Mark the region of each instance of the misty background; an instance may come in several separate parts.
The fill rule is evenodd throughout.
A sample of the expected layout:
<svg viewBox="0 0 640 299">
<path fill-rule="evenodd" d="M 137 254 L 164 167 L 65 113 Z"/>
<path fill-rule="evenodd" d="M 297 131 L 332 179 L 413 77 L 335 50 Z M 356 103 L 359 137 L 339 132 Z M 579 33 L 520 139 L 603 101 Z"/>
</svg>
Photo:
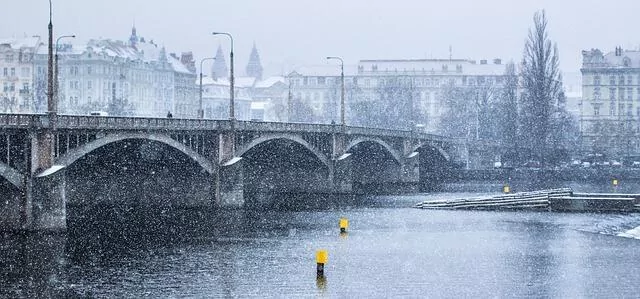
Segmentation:
<svg viewBox="0 0 640 299">
<path fill-rule="evenodd" d="M 326 55 L 337 55 L 343 57 L 346 65 L 354 65 L 361 59 L 399 59 L 448 58 L 450 45 L 453 58 L 470 59 L 487 59 L 500 58 L 504 61 L 520 62 L 527 33 L 535 11 L 545 9 L 549 23 L 550 38 L 558 44 L 561 70 L 564 74 L 565 84 L 569 84 L 574 76 L 577 81 L 582 58 L 579 52 L 590 48 L 613 49 L 616 45 L 628 49 L 638 49 L 640 40 L 630 40 L 633 30 L 640 26 L 637 13 L 640 9 L 640 2 L 631 0 L 606 2 L 590 0 L 576 1 L 531 0 L 523 1 L 492 0 L 414 1 L 405 0 L 393 1 L 367 0 L 285 1 L 281 0 L 267 1 L 252 0 L 240 1 L 183 1 L 113 0 L 109 1 L 53 0 L 54 35 L 77 34 L 76 43 L 83 43 L 93 38 L 106 38 L 126 40 L 134 23 L 140 35 L 166 47 L 169 52 L 193 51 L 196 60 L 213 55 L 220 44 L 227 53 L 230 47 L 227 39 L 210 35 L 213 30 L 233 33 L 237 67 L 246 65 L 253 42 L 257 45 L 266 75 L 282 75 L 298 66 L 327 64 Z M 38 35 L 46 39 L 49 9 L 47 0 L 23 0 L 7 2 L 0 11 L 0 18 L 5 26 L 0 26 L 0 37 L 18 37 Z"/>
</svg>

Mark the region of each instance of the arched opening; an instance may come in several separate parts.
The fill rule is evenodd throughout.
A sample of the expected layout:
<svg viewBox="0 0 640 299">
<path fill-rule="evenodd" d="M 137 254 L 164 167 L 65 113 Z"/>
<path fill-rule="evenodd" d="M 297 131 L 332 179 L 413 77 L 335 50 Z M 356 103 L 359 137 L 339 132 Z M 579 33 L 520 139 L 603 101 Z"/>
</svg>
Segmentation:
<svg viewBox="0 0 640 299">
<path fill-rule="evenodd" d="M 386 145 L 374 140 L 365 140 L 355 144 L 349 148 L 348 152 L 352 154 L 352 170 L 353 188 L 355 192 L 362 193 L 375 193 L 377 194 L 388 193 L 398 187 L 398 183 L 400 183 L 402 175 L 401 163 L 396 155 Z"/>
<path fill-rule="evenodd" d="M 67 227 L 71 240 L 78 240 L 82 243 L 77 247 L 84 253 L 83 247 L 103 246 L 120 242 L 149 243 L 157 242 L 159 237 L 164 241 L 179 240 L 184 232 L 206 231 L 207 214 L 213 206 L 214 178 L 195 160 L 176 148 L 158 141 L 138 138 L 130 138 L 105 144 L 85 154 L 66 167 Z M 93 235 L 103 237 L 95 239 Z"/>
<path fill-rule="evenodd" d="M 424 145 L 416 150 L 419 154 L 419 170 L 420 192 L 430 192 L 438 190 L 444 182 L 450 179 L 452 175 L 452 166 L 449 162 L 447 157 L 441 149 L 428 145 Z"/>
<path fill-rule="evenodd" d="M 329 165 L 320 159 L 317 153 L 312 152 L 308 147 L 295 140 L 284 138 L 273 138 L 254 145 L 242 153 L 243 160 L 245 204 L 247 208 L 259 209 L 268 208 L 294 208 L 301 205 L 308 206 L 314 203 L 309 201 L 313 194 L 318 194 L 330 192 Z"/>
<path fill-rule="evenodd" d="M 0 224 L 1 230 L 10 230 L 19 229 L 22 222 L 22 218 L 24 217 L 24 204 L 22 200 L 21 191 L 17 186 L 4 177 L 0 176 L 0 194 L 2 194 L 2 198 L 0 201 Z"/>
</svg>

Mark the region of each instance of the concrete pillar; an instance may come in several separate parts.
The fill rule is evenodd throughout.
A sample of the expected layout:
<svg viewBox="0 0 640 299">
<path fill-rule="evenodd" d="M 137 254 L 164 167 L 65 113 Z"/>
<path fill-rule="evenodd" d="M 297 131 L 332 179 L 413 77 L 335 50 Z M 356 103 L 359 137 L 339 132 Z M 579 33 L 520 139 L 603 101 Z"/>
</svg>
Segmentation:
<svg viewBox="0 0 640 299">
<path fill-rule="evenodd" d="M 46 170 L 42 173 L 32 178 L 30 184 L 31 186 L 30 191 L 26 195 L 32 203 L 32 217 L 31 225 L 26 229 L 43 230 L 66 230 L 66 200 L 65 187 L 66 181 L 64 168 L 55 166 Z"/>
<path fill-rule="evenodd" d="M 241 158 L 234 158 L 219 167 L 216 178 L 216 205 L 221 208 L 243 208 L 245 203 L 244 198 L 244 185 L 243 162 Z"/>
<path fill-rule="evenodd" d="M 336 159 L 332 160 L 333 166 L 333 172 L 330 172 L 330 178 L 332 182 L 333 186 L 333 192 L 338 193 L 348 193 L 352 192 L 353 179 L 352 172 L 352 160 L 351 155 L 344 155 Z"/>
<path fill-rule="evenodd" d="M 449 171 L 447 162 L 437 149 L 430 147 L 425 147 L 420 150 L 419 157 L 420 162 L 419 171 L 420 191 L 427 192 L 436 191 L 440 185 L 444 182 Z"/>
</svg>

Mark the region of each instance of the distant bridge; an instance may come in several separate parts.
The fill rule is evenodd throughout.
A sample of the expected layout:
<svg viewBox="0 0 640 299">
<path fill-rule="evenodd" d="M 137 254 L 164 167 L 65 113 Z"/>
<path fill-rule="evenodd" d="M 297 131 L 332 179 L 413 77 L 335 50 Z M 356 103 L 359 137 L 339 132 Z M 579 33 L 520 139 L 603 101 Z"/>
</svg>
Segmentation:
<svg viewBox="0 0 640 299">
<path fill-rule="evenodd" d="M 40 114 L 0 114 L 0 174 L 5 185 L 19 191 L 19 195 L 1 203 L 0 225 L 14 229 L 53 229 L 66 227 L 66 169 L 79 160 L 98 153 L 106 146 L 133 141 L 160 144 L 178 151 L 182 155 L 198 165 L 206 178 L 203 182 L 207 196 L 190 200 L 217 207 L 244 207 L 246 194 L 256 191 L 318 193 L 350 193 L 369 189 L 373 186 L 415 185 L 426 191 L 434 186 L 451 163 L 462 161 L 467 155 L 465 144 L 440 136 L 418 132 L 332 125 L 314 124 L 192 119 L 87 116 L 60 115 L 54 118 Z M 124 154 L 131 149 L 123 146 L 116 148 Z"/>
</svg>

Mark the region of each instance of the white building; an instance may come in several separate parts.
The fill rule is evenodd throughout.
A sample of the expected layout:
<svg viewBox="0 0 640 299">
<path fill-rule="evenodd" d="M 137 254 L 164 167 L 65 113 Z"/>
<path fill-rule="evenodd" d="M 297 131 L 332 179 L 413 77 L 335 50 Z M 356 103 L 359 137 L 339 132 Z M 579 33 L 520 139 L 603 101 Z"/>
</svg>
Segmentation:
<svg viewBox="0 0 640 299">
<path fill-rule="evenodd" d="M 374 102 L 378 100 L 380 96 L 378 90 L 388 80 L 401 80 L 405 86 L 409 86 L 417 96 L 413 101 L 413 108 L 422 111 L 427 118 L 414 121 L 423 124 L 428 131 L 434 131 L 443 113 L 443 104 L 439 95 L 444 85 L 451 84 L 461 87 L 475 88 L 479 86 L 488 86 L 494 88 L 500 88 L 504 81 L 505 68 L 500 59 L 495 59 L 490 63 L 485 60 L 479 62 L 461 59 L 410 59 L 406 60 L 361 60 L 356 66 L 344 65 L 345 87 L 345 107 L 351 101 L 367 101 Z M 299 68 L 290 73 L 287 77 L 291 84 L 293 99 L 299 99 L 308 104 L 321 122 L 338 121 L 340 105 L 340 65 L 330 64 L 329 65 Z M 347 115 L 347 119 L 354 117 Z"/>
<path fill-rule="evenodd" d="M 229 119 L 230 89 L 230 81 L 226 78 L 219 78 L 215 80 L 210 77 L 204 77 L 202 81 L 202 92 L 204 116 L 205 119 Z M 252 117 L 250 112 L 252 99 L 251 98 L 251 89 L 255 83 L 255 78 L 249 77 L 236 77 L 234 81 L 234 117 L 239 120 L 248 120 Z"/>
<path fill-rule="evenodd" d="M 165 117 L 170 110 L 175 117 L 195 117 L 197 113 L 197 87 L 194 83 L 196 78 L 193 60 L 189 61 L 190 53 L 183 53 L 183 57 L 178 57 L 174 54 L 168 54 L 164 47 L 138 36 L 134 27 L 130 39 L 126 42 L 107 39 L 90 40 L 86 45 L 68 44 L 61 44 L 57 50 L 59 71 L 58 80 L 58 114 L 86 114 L 92 111 L 105 111 L 112 115 L 152 117 Z M 36 73 L 36 102 L 46 102 L 46 94 L 42 87 L 46 88 L 47 50 L 45 46 L 41 46 L 35 59 Z M 42 108 L 37 109 L 42 112 Z"/>
<path fill-rule="evenodd" d="M 0 112 L 9 113 L 27 113 L 34 111 L 34 79 L 33 64 L 34 55 L 37 50 L 40 43 L 40 38 L 36 36 L 27 38 L 13 38 L 0 40 L 0 88 Z"/>
<path fill-rule="evenodd" d="M 583 148 L 586 152 L 598 152 L 608 154 L 614 158 L 620 158 L 640 155 L 640 55 L 640 51 L 631 51 L 616 47 L 615 51 L 605 54 L 598 49 L 583 51 L 582 80 L 582 98 L 580 124 Z"/>
</svg>

